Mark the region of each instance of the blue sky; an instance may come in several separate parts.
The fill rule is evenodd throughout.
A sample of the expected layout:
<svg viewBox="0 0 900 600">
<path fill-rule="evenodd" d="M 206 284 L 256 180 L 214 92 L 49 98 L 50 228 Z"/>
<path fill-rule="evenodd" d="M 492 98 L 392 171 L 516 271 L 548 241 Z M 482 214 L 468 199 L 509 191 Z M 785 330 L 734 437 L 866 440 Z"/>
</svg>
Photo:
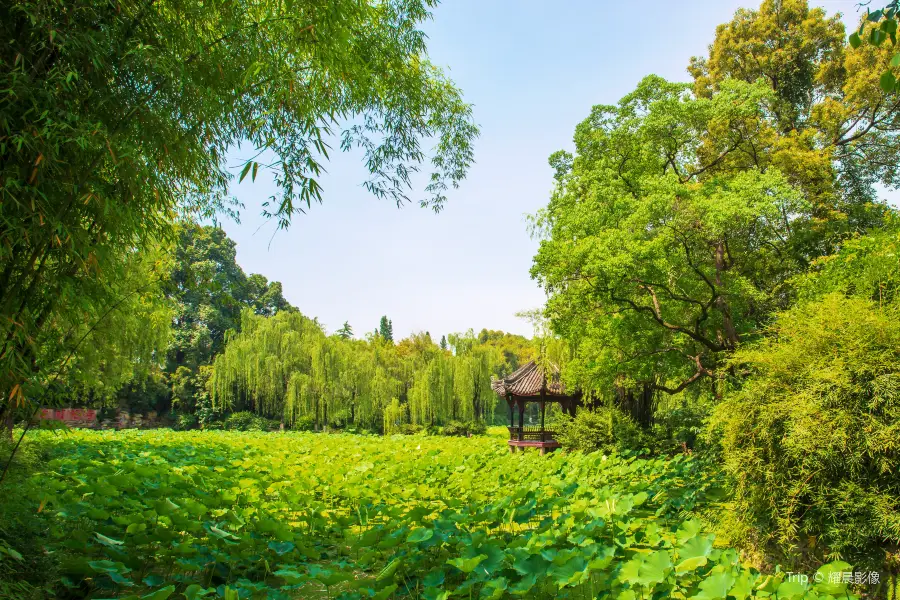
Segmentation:
<svg viewBox="0 0 900 600">
<path fill-rule="evenodd" d="M 317 316 L 331 333 L 348 320 L 357 336 L 375 329 L 382 314 L 390 316 L 396 339 L 417 331 L 428 331 L 434 336 L 484 327 L 531 335 L 531 326 L 514 313 L 542 306 L 545 295 L 528 274 L 537 244 L 528 234 L 525 217 L 547 204 L 553 180 L 547 157 L 557 149 L 572 149 L 573 130 L 595 104 L 613 104 L 649 73 L 684 82 L 690 56 L 704 54 L 718 24 L 729 20 L 737 8 L 754 4 L 730 0 L 652 0 L 639 3 L 616 0 L 505 1 L 495 0 L 444 0 L 426 27 L 433 63 L 445 67 L 471 104 L 482 133 L 476 144 L 475 164 L 459 189 L 451 192 L 445 209 L 437 214 L 412 204 L 399 209 L 391 202 L 374 199 L 360 185 L 367 177 L 358 155 L 335 153 L 322 180 L 325 202 L 296 217 L 289 231 L 278 231 L 258 217 L 260 205 L 274 190 L 264 177 L 234 186 L 234 193 L 245 205 L 240 224 L 227 221 L 222 226 L 237 243 L 237 259 L 245 271 L 283 282 L 285 297 L 308 316 Z M 822 0 L 814 3 L 855 23 L 857 0 Z"/>
</svg>

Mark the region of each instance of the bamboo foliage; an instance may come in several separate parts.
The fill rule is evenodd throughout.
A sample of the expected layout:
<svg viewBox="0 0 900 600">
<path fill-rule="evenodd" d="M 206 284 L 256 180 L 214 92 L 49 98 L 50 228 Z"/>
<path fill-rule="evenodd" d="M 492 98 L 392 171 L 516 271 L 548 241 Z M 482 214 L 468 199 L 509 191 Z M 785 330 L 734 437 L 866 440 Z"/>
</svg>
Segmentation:
<svg viewBox="0 0 900 600">
<path fill-rule="evenodd" d="M 504 359 L 496 348 L 479 346 L 472 336 L 451 336 L 457 342 L 453 353 L 443 350 L 424 336 L 414 336 L 397 345 L 378 336 L 365 340 L 348 339 L 338 335 L 328 336 L 317 322 L 297 312 L 282 312 L 270 317 L 257 315 L 248 310 L 242 314 L 241 334 L 228 334 L 225 349 L 215 360 L 208 386 L 214 407 L 219 410 L 248 410 L 295 425 L 300 419 L 319 428 L 330 426 L 352 426 L 389 432 L 404 424 L 441 425 L 452 420 L 487 420 L 493 414 L 496 398 L 490 387 L 490 378 L 503 368 Z"/>
</svg>

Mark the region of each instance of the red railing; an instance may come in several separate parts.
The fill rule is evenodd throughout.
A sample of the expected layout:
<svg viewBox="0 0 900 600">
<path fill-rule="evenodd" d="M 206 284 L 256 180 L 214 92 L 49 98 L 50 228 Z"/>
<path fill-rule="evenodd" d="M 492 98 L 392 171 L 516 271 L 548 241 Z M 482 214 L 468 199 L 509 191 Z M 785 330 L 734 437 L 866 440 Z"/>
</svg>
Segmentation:
<svg viewBox="0 0 900 600">
<path fill-rule="evenodd" d="M 510 440 L 527 441 L 539 441 L 544 442 L 551 441 L 555 441 L 555 432 L 551 430 L 543 429 L 538 425 L 527 425 L 520 429 L 518 426 L 508 426 L 510 436 Z"/>
</svg>

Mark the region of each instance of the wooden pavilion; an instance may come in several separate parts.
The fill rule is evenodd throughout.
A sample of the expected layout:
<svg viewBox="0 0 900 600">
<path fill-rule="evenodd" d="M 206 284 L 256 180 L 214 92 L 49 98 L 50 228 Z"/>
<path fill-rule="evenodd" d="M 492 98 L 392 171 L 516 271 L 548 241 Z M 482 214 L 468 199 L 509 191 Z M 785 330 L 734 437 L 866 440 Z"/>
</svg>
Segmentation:
<svg viewBox="0 0 900 600">
<path fill-rule="evenodd" d="M 491 387 L 498 395 L 506 399 L 509 409 L 509 428 L 510 438 L 508 442 L 511 453 L 518 448 L 522 451 L 529 447 L 538 448 L 542 455 L 559 447 L 558 441 L 554 438 L 555 432 L 545 427 L 546 407 L 547 403 L 559 403 L 564 413 L 574 417 L 577 406 L 581 405 L 582 398 L 580 392 L 568 394 L 561 383 L 558 366 L 552 365 L 552 372 L 549 377 L 545 373 L 534 361 L 530 361 L 504 379 L 492 379 Z M 534 402 L 539 403 L 540 425 L 525 425 L 524 418 L 526 403 Z"/>
</svg>

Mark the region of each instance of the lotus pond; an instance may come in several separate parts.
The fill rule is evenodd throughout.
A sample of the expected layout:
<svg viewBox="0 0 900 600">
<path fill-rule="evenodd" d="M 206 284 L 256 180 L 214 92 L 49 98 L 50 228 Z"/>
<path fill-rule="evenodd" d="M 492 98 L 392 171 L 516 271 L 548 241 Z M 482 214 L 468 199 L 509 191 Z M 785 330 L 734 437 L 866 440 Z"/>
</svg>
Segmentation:
<svg viewBox="0 0 900 600">
<path fill-rule="evenodd" d="M 791 581 L 782 573 L 761 573 L 742 564 L 735 550 L 719 548 L 695 517 L 698 509 L 716 500 L 716 479 L 691 457 L 651 460 L 595 454 L 510 454 L 498 437 L 454 438 L 415 436 L 374 437 L 345 434 L 193 432 L 151 431 L 37 433 L 28 443 L 42 448 L 47 458 L 22 491 L 51 526 L 45 549 L 60 561 L 60 598 L 276 598 L 420 598 L 430 600 L 457 598 L 744 598 L 748 597 L 807 598 L 854 597 L 828 573 L 847 567 L 839 562 L 824 567 L 821 584 Z"/>
</svg>

